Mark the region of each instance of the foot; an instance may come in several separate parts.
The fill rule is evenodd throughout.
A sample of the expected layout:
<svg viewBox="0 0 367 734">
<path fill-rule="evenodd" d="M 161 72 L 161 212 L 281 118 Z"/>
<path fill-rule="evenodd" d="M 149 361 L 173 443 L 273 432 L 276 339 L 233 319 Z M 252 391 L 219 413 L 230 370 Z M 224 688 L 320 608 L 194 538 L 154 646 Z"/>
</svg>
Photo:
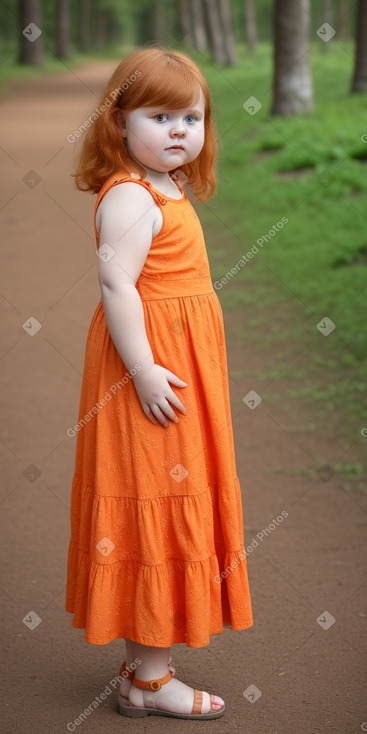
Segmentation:
<svg viewBox="0 0 367 734">
<path fill-rule="evenodd" d="M 120 695 L 125 698 L 128 698 L 128 696 L 130 689 L 132 685 L 132 680 L 124 677 L 120 685 Z M 171 672 L 173 677 L 175 676 L 175 672 L 176 672 L 175 668 L 169 664 L 168 668 Z M 137 677 L 139 677 L 138 672 L 137 674 L 138 668 L 136 668 L 135 672 L 137 675 Z M 168 662 L 171 663 L 172 659 L 171 655 Z"/>
<path fill-rule="evenodd" d="M 194 700 L 194 689 L 175 678 L 171 678 L 169 682 L 163 684 L 160 690 L 156 691 L 145 690 L 132 685 L 129 692 L 128 697 L 130 705 L 148 708 L 154 708 L 169 711 L 173 713 L 188 714 L 192 712 Z M 207 713 L 210 711 L 217 711 L 223 707 L 224 703 L 223 699 L 217 696 L 203 692 L 203 701 L 202 710 L 198 713 Z"/>
</svg>

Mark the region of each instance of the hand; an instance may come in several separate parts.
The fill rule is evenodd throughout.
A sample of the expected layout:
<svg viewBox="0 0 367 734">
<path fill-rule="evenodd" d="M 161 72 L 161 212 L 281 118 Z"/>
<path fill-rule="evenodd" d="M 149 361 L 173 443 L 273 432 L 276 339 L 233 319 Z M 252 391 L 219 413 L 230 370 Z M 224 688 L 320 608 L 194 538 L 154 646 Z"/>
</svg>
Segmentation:
<svg viewBox="0 0 367 734">
<path fill-rule="evenodd" d="M 175 394 L 169 384 L 171 383 L 178 387 L 185 387 L 188 385 L 169 370 L 157 364 L 153 364 L 152 366 L 136 374 L 133 379 L 136 391 L 140 400 L 144 413 L 153 424 L 158 422 L 165 427 L 170 426 L 166 416 L 176 423 L 178 422 L 178 418 L 169 403 L 169 401 L 186 415 L 186 409 L 179 399 Z"/>
</svg>

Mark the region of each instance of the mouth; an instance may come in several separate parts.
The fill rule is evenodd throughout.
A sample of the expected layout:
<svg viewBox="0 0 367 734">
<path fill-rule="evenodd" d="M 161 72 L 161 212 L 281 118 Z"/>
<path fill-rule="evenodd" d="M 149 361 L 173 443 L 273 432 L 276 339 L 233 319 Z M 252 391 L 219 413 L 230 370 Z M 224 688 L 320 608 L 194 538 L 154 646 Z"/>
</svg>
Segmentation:
<svg viewBox="0 0 367 734">
<path fill-rule="evenodd" d="M 169 149 L 173 149 L 184 150 L 183 146 L 179 145 L 175 145 L 168 148 Z"/>
</svg>

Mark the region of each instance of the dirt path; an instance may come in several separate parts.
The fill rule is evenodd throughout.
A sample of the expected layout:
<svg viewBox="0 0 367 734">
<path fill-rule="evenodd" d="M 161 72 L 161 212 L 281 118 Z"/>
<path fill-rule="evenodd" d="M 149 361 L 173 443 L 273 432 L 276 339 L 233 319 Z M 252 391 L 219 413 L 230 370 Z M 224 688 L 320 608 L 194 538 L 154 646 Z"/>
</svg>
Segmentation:
<svg viewBox="0 0 367 734">
<path fill-rule="evenodd" d="M 226 700 L 226 716 L 206 724 L 154 717 L 148 720 L 121 719 L 116 711 L 116 694 L 106 691 L 124 656 L 124 645 L 119 639 L 102 649 L 84 642 L 84 632 L 71 628 L 71 616 L 64 611 L 67 546 L 69 539 L 69 503 L 76 441 L 65 434 L 76 423 L 87 331 L 99 297 L 92 215 L 94 197 L 74 190 L 71 177 L 73 146 L 65 139 L 82 123 L 115 64 L 108 62 L 17 85 L 1 100 L 2 138 L 0 153 L 3 173 L 0 212 L 3 234 L 2 247 L 3 281 L 1 291 L 3 334 L 1 353 L 4 411 L 1 426 L 2 487 L 3 599 L 5 623 L 2 629 L 2 731 L 32 734 L 73 731 L 72 723 L 105 690 L 105 700 L 75 729 L 92 734 L 153 731 L 211 731 L 253 734 L 356 734 L 367 729 L 367 708 L 364 693 L 365 634 L 367 627 L 365 564 L 367 496 L 357 492 L 346 493 L 329 468 L 311 480 L 295 471 L 323 454 L 331 468 L 343 455 L 351 462 L 361 460 L 363 444 L 357 439 L 352 447 L 330 435 L 293 434 L 288 430 L 295 416 L 301 423 L 307 418 L 299 406 L 292 404 L 293 419 L 265 400 L 269 385 L 252 377 L 229 377 L 238 472 L 243 492 L 246 548 L 253 547 L 248 562 L 255 625 L 247 631 L 226 630 L 200 651 L 178 645 L 171 650 L 179 678 L 190 685 L 217 693 Z M 273 365 L 274 353 L 235 347 L 236 325 L 250 320 L 251 312 L 226 315 L 229 373 Z M 253 389 L 265 398 L 255 411 L 246 407 L 241 398 Z M 268 473 L 269 468 L 278 466 L 295 475 Z M 288 320 L 293 315 L 284 311 L 278 317 Z"/>
</svg>

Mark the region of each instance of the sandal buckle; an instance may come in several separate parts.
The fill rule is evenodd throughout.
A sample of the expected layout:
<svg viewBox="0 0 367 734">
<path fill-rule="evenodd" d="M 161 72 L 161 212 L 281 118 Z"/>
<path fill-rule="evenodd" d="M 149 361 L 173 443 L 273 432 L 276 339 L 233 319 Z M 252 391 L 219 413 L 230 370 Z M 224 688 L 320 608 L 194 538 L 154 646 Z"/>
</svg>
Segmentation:
<svg viewBox="0 0 367 734">
<path fill-rule="evenodd" d="M 161 681 L 158 679 L 154 679 L 150 681 L 149 682 L 149 689 L 153 691 L 159 691 L 162 686 Z"/>
</svg>

